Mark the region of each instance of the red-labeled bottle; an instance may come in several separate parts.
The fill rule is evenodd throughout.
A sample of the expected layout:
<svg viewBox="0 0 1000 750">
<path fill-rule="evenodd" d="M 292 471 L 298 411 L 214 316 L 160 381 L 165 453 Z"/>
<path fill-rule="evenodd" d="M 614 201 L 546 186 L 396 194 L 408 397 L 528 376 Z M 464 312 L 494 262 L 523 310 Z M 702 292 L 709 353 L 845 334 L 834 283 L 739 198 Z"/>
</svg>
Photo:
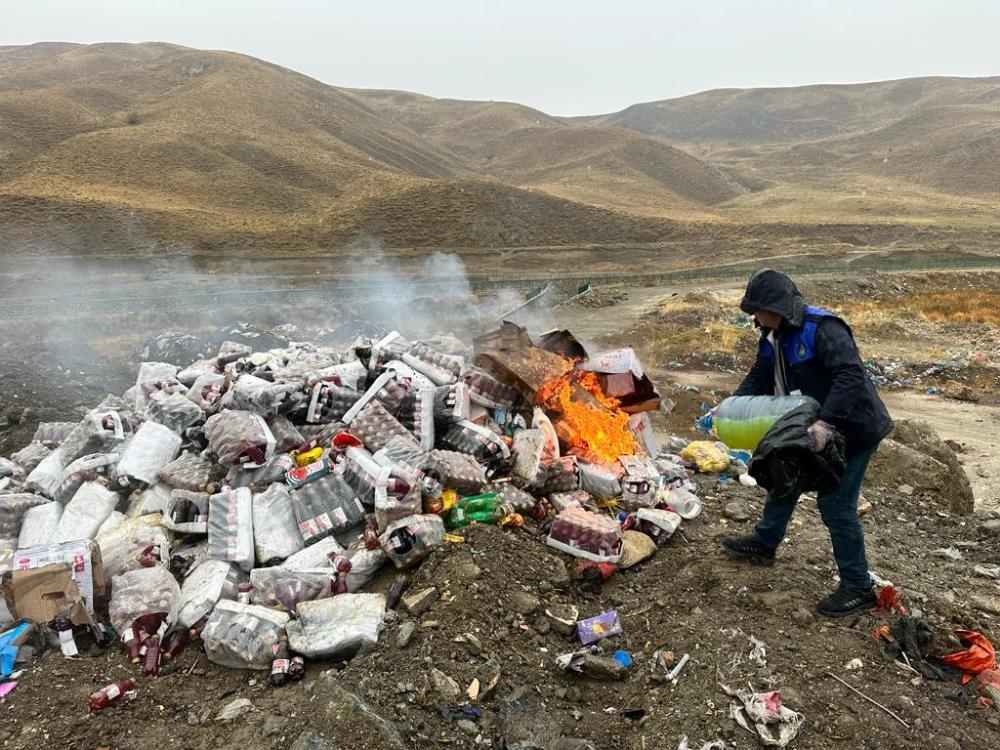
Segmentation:
<svg viewBox="0 0 1000 750">
<path fill-rule="evenodd" d="M 122 632 L 121 637 L 122 645 L 127 657 L 131 663 L 138 664 L 140 661 L 140 653 L 141 645 L 140 634 L 136 627 L 135 622 L 133 625 L 127 628 Z"/>
<path fill-rule="evenodd" d="M 93 693 L 88 700 L 88 707 L 93 711 L 104 709 L 120 700 L 123 694 L 135 688 L 136 683 L 134 679 L 131 678 L 110 684 Z"/>
<path fill-rule="evenodd" d="M 191 640 L 191 634 L 189 629 L 183 627 L 173 631 L 167 638 L 161 650 L 161 658 L 164 662 L 168 662 L 175 658 L 184 650 Z"/>
<path fill-rule="evenodd" d="M 273 655 L 270 680 L 272 685 L 276 687 L 281 686 L 287 683 L 289 679 L 289 675 L 290 657 L 287 637 L 281 637 L 278 642 L 273 648 L 274 657 Z"/>
<path fill-rule="evenodd" d="M 143 659 L 143 665 L 140 676 L 147 677 L 159 676 L 160 666 L 160 657 L 161 653 L 160 638 L 158 635 L 151 635 L 146 642 L 146 652 Z"/>
</svg>

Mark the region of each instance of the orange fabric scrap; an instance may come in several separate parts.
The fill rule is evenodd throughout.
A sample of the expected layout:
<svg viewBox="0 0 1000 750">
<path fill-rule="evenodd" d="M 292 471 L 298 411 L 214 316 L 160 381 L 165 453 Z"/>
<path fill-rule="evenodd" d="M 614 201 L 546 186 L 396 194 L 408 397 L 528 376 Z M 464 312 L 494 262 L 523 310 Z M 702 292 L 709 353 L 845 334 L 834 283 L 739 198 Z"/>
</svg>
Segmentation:
<svg viewBox="0 0 1000 750">
<path fill-rule="evenodd" d="M 904 615 L 908 614 L 906 608 L 902 603 L 900 595 L 892 585 L 888 585 L 879 590 L 878 597 L 878 603 L 877 609 L 882 609 L 891 611 L 894 610 Z"/>
<path fill-rule="evenodd" d="M 955 632 L 967 647 L 966 649 L 942 656 L 939 660 L 945 664 L 964 671 L 962 682 L 967 683 L 976 675 L 986 670 L 995 668 L 997 663 L 995 650 L 993 645 L 987 637 L 981 633 L 957 628 Z"/>
</svg>

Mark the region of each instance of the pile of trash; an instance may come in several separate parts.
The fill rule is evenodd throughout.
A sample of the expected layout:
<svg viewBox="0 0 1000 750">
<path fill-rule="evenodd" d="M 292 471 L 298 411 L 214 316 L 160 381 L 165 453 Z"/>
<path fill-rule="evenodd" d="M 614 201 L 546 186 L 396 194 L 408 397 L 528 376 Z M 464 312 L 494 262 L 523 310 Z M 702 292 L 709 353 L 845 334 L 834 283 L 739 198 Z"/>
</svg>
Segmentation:
<svg viewBox="0 0 1000 750">
<path fill-rule="evenodd" d="M 305 659 L 346 658 L 373 646 L 408 584 L 406 574 L 440 544 L 461 539 L 451 532 L 469 524 L 536 525 L 549 546 L 576 559 L 573 576 L 592 583 L 649 557 L 702 508 L 687 470 L 706 461 L 717 471 L 730 467 L 730 456 L 707 442 L 684 446 L 686 457 L 659 451 L 647 414 L 661 405 L 659 395 L 630 348 L 590 356 L 568 331 L 553 331 L 534 342 L 523 328 L 507 323 L 476 340 L 472 351 L 452 336 L 411 342 L 395 331 L 377 341 L 363 338 L 344 349 L 297 343 L 262 352 L 242 343 L 224 342 L 215 356 L 181 368 L 162 362 L 142 362 L 135 385 L 121 396 L 109 395 L 78 422 L 41 423 L 31 443 L 0 462 L 0 571 L 5 571 L 0 602 L 0 678 L 14 683 L 19 648 L 41 634 L 57 640 L 64 654 L 117 642 L 142 677 L 151 677 L 197 639 L 211 662 L 231 668 L 269 670 L 275 686 L 302 677 Z M 109 685 L 90 699 L 93 710 L 110 705 L 136 685 L 132 679 Z M 391 566 L 400 572 L 387 595 L 363 591 L 380 571 Z"/>
</svg>

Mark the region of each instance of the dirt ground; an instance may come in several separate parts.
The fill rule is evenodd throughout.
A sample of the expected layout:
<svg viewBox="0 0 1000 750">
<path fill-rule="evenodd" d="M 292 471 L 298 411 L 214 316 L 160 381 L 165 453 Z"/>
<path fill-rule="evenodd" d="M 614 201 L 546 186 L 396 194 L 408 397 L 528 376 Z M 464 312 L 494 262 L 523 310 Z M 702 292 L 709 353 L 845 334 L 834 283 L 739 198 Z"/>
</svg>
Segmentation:
<svg viewBox="0 0 1000 750">
<path fill-rule="evenodd" d="M 474 526 L 433 554 L 414 575 L 410 590 L 436 586 L 436 602 L 415 620 L 415 634 L 405 646 L 399 640 L 407 615 L 389 623 L 376 650 L 344 663 L 310 662 L 305 681 L 275 690 L 263 674 L 217 668 L 191 647 L 157 679 L 141 680 L 135 699 L 100 713 L 88 713 L 85 699 L 94 689 L 134 673 L 116 648 L 69 660 L 50 648 L 28 666 L 16 691 L 0 705 L 0 747 L 12 750 L 79 748 L 292 748 L 503 747 L 550 748 L 559 736 L 588 740 L 599 750 L 675 748 L 686 735 L 693 747 L 717 738 L 734 750 L 761 746 L 729 717 L 729 701 L 718 684 L 782 690 L 783 702 L 806 717 L 792 748 L 989 748 L 1000 742 L 1000 714 L 977 707 L 954 675 L 943 681 L 923 679 L 885 654 L 870 630 L 899 616 L 883 612 L 828 622 L 812 613 L 815 600 L 835 587 L 835 569 L 814 501 L 802 500 L 775 568 L 748 567 L 726 558 L 718 547 L 721 536 L 748 531 L 761 508 L 763 492 L 710 476 L 698 476 L 705 511 L 646 563 L 614 575 L 597 594 L 570 582 L 566 558 L 550 550 L 532 523 L 519 530 Z M 918 349 L 904 362 L 906 327 L 857 336 L 878 374 L 897 361 L 895 372 L 915 373 L 905 385 L 885 385 L 886 400 L 895 416 L 923 418 L 957 445 L 980 504 L 975 516 L 957 517 L 934 494 L 907 494 L 894 487 L 864 487 L 871 508 L 863 516 L 873 570 L 899 587 L 906 603 L 936 625 L 941 651 L 956 649 L 947 633 L 960 625 L 1000 639 L 1000 584 L 972 573 L 975 564 L 1000 564 L 1000 519 L 993 452 L 1000 443 L 1000 409 L 981 379 L 968 378 L 978 402 L 925 392 L 967 375 L 965 366 L 916 378 L 934 359 Z M 690 425 L 703 400 L 714 401 L 732 389 L 753 353 L 753 330 L 737 316 L 738 286 L 730 281 L 694 289 L 655 287 L 599 290 L 607 301 L 556 307 L 544 321 L 568 327 L 588 343 L 634 345 L 674 410 L 654 415 L 658 433 L 691 436 Z M 28 346 L 8 329 L 0 385 L 7 424 L 1 425 L 6 453 L 39 419 L 100 400 L 103 382 L 119 393 L 129 383 L 129 353 L 159 321 L 152 313 L 98 330 L 51 325 L 23 368 L 11 364 Z M 545 612 L 572 605 L 585 617 L 615 608 L 624 630 L 604 648 L 628 650 L 634 662 L 621 681 L 603 682 L 556 670 L 555 657 L 575 647 Z M 802 284 L 823 305 L 908 298 L 924 288 L 922 280 L 889 280 L 859 294 L 858 280 Z M 474 703 L 479 715 L 454 710 L 474 678 L 484 690 L 499 675 L 494 691 Z M 691 657 L 674 684 L 652 657 L 657 650 Z M 232 722 L 215 720 L 219 710 L 238 697 L 250 699 L 252 710 Z M 900 716 L 908 728 L 836 682 L 833 673 Z M 767 644 L 764 665 L 750 661 L 751 635 Z M 216 324 L 190 316 L 177 324 L 202 333 Z M 976 341 L 951 334 L 952 349 L 974 351 Z M 76 340 L 77 360 L 62 360 L 67 336 Z M 950 546 L 962 551 L 962 560 L 945 559 L 935 552 Z M 950 323 L 917 320 L 931 335 Z M 393 577 L 389 572 L 373 588 L 385 591 Z M 268 324 L 283 322 L 270 310 Z M 233 319 L 256 314 L 242 309 Z"/>
</svg>

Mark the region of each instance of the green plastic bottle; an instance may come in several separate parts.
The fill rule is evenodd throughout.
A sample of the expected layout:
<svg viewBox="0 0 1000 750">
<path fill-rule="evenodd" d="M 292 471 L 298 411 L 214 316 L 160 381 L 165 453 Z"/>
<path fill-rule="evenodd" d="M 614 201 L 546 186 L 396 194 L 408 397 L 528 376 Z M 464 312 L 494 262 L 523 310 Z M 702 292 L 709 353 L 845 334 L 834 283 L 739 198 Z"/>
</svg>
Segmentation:
<svg viewBox="0 0 1000 750">
<path fill-rule="evenodd" d="M 730 448 L 751 451 L 755 450 L 762 439 L 778 419 L 799 406 L 810 402 L 817 403 L 810 396 L 734 396 L 723 400 L 716 409 L 712 423 L 718 438 Z"/>
<path fill-rule="evenodd" d="M 467 526 L 474 522 L 497 524 L 506 512 L 501 508 L 500 499 L 497 493 L 485 493 L 483 494 L 463 497 L 458 500 L 450 511 L 447 526 L 452 529 Z"/>
</svg>

